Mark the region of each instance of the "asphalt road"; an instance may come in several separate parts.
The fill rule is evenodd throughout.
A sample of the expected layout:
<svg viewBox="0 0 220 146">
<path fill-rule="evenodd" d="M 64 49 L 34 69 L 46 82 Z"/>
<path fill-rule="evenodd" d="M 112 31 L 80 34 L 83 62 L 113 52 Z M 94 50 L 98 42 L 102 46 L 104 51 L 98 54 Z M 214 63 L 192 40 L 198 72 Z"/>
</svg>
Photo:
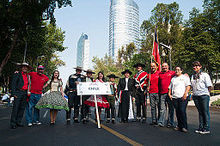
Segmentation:
<svg viewBox="0 0 220 146">
<path fill-rule="evenodd" d="M 54 126 L 49 126 L 49 111 L 46 115 L 45 112 L 48 110 L 41 110 L 41 119 L 42 125 L 30 127 L 25 126 L 25 127 L 14 129 L 10 129 L 9 123 L 10 119 L 11 108 L 4 106 L 0 106 L 0 146 L 9 146 L 13 145 L 20 146 L 50 146 L 83 145 L 130 145 L 134 142 L 133 144 L 149 145 L 193 145 L 220 145 L 220 109 L 211 109 L 211 134 L 207 135 L 202 135 L 194 133 L 194 129 L 198 128 L 198 115 L 197 110 L 193 107 L 188 107 L 187 111 L 188 117 L 188 127 L 189 131 L 188 133 L 184 133 L 176 131 L 170 128 L 166 128 L 156 127 L 149 125 L 150 121 L 150 117 L 149 106 L 148 107 L 148 116 L 147 123 L 140 123 L 136 122 L 122 123 L 117 122 L 116 124 L 102 122 L 104 128 L 98 129 L 96 124 L 91 121 L 87 124 L 77 123 L 73 123 L 72 120 L 70 125 L 66 125 L 65 118 L 65 111 L 59 111 L 56 122 Z M 102 115 L 102 119 L 104 119 L 104 115 Z"/>
</svg>

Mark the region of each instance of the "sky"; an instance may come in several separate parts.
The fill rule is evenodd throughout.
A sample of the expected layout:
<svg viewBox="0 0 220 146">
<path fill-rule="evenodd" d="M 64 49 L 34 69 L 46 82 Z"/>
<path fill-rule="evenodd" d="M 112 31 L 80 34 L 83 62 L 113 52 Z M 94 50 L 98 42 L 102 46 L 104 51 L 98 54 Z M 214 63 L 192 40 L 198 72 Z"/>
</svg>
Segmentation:
<svg viewBox="0 0 220 146">
<path fill-rule="evenodd" d="M 91 61 L 94 55 L 100 58 L 104 56 L 108 51 L 108 42 L 109 12 L 110 0 L 72 0 L 72 7 L 65 7 L 60 9 L 56 9 L 55 12 L 56 23 L 58 27 L 65 31 L 65 37 L 64 46 L 68 48 L 64 51 L 57 54 L 61 57 L 59 58 L 64 61 L 66 65 L 57 69 L 60 71 L 60 76 L 65 84 L 68 78 L 71 74 L 75 73 L 74 67 L 76 67 L 77 43 L 82 33 L 86 33 L 88 35 L 90 43 L 90 68 L 94 67 Z M 151 15 L 151 10 L 155 7 L 157 3 L 162 3 L 169 4 L 173 2 L 177 2 L 183 15 L 184 15 L 183 19 L 185 20 L 189 18 L 189 13 L 194 6 L 202 11 L 203 0 L 134 0 L 139 7 L 139 26 L 145 20 L 149 19 Z"/>
</svg>

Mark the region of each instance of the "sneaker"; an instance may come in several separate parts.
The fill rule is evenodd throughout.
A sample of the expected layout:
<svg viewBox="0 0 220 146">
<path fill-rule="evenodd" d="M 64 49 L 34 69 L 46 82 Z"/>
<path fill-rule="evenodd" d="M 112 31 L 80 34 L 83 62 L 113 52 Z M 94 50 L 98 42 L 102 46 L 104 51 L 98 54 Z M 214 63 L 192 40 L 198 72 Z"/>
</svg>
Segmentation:
<svg viewBox="0 0 220 146">
<path fill-rule="evenodd" d="M 165 126 L 161 123 L 158 123 L 158 126 L 163 127 Z"/>
<path fill-rule="evenodd" d="M 196 128 L 195 133 L 201 133 L 203 131 L 200 127 L 199 129 L 197 129 Z"/>
<path fill-rule="evenodd" d="M 210 131 L 209 130 L 205 130 L 205 129 L 201 131 L 200 134 L 210 134 Z"/>
<path fill-rule="evenodd" d="M 37 121 L 32 124 L 34 125 L 41 125 L 42 123 L 38 121 Z"/>
<path fill-rule="evenodd" d="M 182 128 L 181 131 L 185 133 L 189 132 L 188 131 L 186 128 Z"/>
<path fill-rule="evenodd" d="M 178 127 L 172 128 L 176 131 L 180 131 L 180 128 Z"/>
<path fill-rule="evenodd" d="M 31 127 L 32 125 L 32 123 L 28 123 L 28 127 Z"/>
</svg>

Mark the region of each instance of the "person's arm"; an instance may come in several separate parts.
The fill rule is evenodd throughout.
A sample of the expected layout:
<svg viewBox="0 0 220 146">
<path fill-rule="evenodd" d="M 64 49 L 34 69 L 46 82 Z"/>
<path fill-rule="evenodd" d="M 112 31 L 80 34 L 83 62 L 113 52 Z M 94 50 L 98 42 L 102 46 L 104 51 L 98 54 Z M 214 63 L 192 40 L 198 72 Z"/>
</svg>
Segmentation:
<svg viewBox="0 0 220 146">
<path fill-rule="evenodd" d="M 16 88 L 17 84 L 16 84 L 18 80 L 19 75 L 19 71 L 18 73 L 14 73 L 12 80 L 11 87 L 11 96 L 17 98 L 16 94 L 15 96 Z"/>
<path fill-rule="evenodd" d="M 169 87 L 168 94 L 169 97 L 172 101 L 171 89 Z"/>
<path fill-rule="evenodd" d="M 188 85 L 185 90 L 185 92 L 182 98 L 184 100 L 186 100 L 188 95 L 188 93 L 190 90 L 191 86 L 189 85 Z"/>
</svg>

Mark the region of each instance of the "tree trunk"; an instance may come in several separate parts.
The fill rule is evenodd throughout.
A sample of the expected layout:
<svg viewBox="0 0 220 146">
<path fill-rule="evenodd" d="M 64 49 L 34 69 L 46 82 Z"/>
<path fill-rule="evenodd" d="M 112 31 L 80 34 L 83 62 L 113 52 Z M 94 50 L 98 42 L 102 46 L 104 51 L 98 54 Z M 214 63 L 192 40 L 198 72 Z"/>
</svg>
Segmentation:
<svg viewBox="0 0 220 146">
<path fill-rule="evenodd" d="M 16 30 L 15 33 L 14 38 L 13 36 L 13 41 L 9 50 L 5 57 L 1 63 L 0 68 L 0 77 L 2 72 L 4 66 L 6 65 L 8 61 L 11 56 L 13 50 L 16 44 L 18 36 L 18 32 L 20 31 Z"/>
</svg>

